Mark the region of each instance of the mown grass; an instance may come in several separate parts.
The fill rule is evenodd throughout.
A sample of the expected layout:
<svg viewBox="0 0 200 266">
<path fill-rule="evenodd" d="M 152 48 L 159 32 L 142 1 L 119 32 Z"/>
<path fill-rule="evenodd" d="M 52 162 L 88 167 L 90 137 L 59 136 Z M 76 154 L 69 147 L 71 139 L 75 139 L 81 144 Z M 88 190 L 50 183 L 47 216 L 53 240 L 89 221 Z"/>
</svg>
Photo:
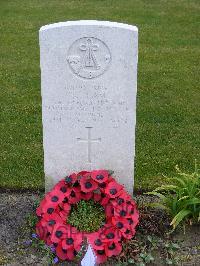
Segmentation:
<svg viewBox="0 0 200 266">
<path fill-rule="evenodd" d="M 195 157 L 200 162 L 200 97 L 199 86 L 200 82 L 199 67 L 200 45 L 199 37 L 200 27 L 199 23 L 200 5 L 199 0 L 126 0 L 86 0 L 82 1 L 62 0 L 0 0 L 0 81 L 1 103 L 1 168 L 0 187 L 7 188 L 18 188 L 40 189 L 44 187 L 41 114 L 40 78 L 39 59 L 38 30 L 43 25 L 61 21 L 85 19 L 92 19 L 116 21 L 137 25 L 139 29 L 139 61 L 138 84 L 137 113 L 136 146 L 135 182 L 137 188 L 150 189 L 164 182 L 162 175 L 172 175 L 176 164 L 185 170 L 192 171 Z"/>
</svg>

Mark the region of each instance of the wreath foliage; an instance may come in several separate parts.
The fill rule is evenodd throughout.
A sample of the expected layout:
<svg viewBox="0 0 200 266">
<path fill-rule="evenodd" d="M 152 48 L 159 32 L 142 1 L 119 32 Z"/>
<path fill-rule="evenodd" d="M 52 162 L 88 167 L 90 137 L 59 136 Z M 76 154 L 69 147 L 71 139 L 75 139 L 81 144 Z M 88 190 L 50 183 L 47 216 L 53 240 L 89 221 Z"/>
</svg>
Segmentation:
<svg viewBox="0 0 200 266">
<path fill-rule="evenodd" d="M 106 261 L 108 257 L 120 255 L 122 248 L 122 241 L 126 239 L 131 239 L 135 234 L 135 229 L 138 223 L 139 218 L 139 214 L 136 207 L 136 204 L 129 194 L 125 191 L 124 187 L 113 178 L 109 171 L 105 170 L 95 170 L 90 172 L 84 171 L 77 173 L 73 173 L 57 183 L 51 191 L 46 194 L 36 211 L 39 220 L 36 226 L 36 232 L 40 239 L 44 240 L 47 245 L 55 248 L 55 251 L 60 260 L 73 260 L 80 250 L 86 239 L 91 246 L 96 256 L 98 264 Z M 92 200 L 99 203 L 103 207 L 105 214 L 105 222 L 101 228 L 94 232 L 82 232 L 68 222 L 72 206 L 83 200 L 86 201 Z"/>
</svg>

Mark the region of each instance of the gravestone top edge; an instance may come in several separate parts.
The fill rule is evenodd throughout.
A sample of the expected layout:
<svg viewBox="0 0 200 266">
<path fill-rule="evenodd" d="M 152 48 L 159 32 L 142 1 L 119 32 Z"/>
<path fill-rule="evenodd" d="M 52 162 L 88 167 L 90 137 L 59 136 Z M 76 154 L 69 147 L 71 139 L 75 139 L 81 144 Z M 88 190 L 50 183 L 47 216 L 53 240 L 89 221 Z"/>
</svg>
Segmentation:
<svg viewBox="0 0 200 266">
<path fill-rule="evenodd" d="M 47 31 L 47 30 L 64 27 L 77 26 L 96 26 L 109 27 L 125 29 L 130 30 L 136 32 L 138 32 L 138 28 L 135 26 L 123 23 L 114 22 L 106 21 L 88 20 L 80 20 L 78 21 L 71 21 L 61 22 L 50 24 L 45 25 L 40 28 L 39 32 Z"/>
</svg>

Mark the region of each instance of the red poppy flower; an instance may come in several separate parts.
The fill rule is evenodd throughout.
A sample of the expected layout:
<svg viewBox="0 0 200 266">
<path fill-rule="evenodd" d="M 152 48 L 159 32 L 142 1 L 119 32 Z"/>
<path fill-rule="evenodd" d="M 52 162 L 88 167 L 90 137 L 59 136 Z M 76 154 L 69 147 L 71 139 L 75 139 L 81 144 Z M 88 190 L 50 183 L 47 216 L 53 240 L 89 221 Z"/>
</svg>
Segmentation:
<svg viewBox="0 0 200 266">
<path fill-rule="evenodd" d="M 86 175 L 80 179 L 81 190 L 84 192 L 91 192 L 97 189 L 98 187 L 97 183 L 91 178 L 90 179 L 90 175 Z"/>
<path fill-rule="evenodd" d="M 72 190 L 73 188 L 74 192 L 79 192 L 80 193 L 81 191 L 81 187 L 79 182 L 77 180 L 73 185 Z"/>
<path fill-rule="evenodd" d="M 135 236 L 135 229 L 131 230 L 130 229 L 126 229 L 126 231 L 122 232 L 123 237 L 130 240 L 133 236 L 134 234 Z"/>
<path fill-rule="evenodd" d="M 139 222 L 139 214 L 137 210 L 135 208 L 135 211 L 133 215 L 131 217 L 127 218 L 128 222 L 130 226 L 130 230 L 133 231 L 134 231 Z"/>
<path fill-rule="evenodd" d="M 59 215 L 64 222 L 66 221 L 70 213 L 71 207 L 72 206 L 68 203 L 69 202 L 65 203 L 64 202 L 59 205 L 60 206 L 59 211 Z M 67 200 L 68 202 L 68 199 Z"/>
<path fill-rule="evenodd" d="M 106 182 L 102 182 L 104 183 L 99 183 L 98 185 L 101 192 L 104 193 L 105 193 L 105 189 L 106 189 L 108 183 Z"/>
<path fill-rule="evenodd" d="M 127 218 L 127 216 L 123 217 L 122 215 L 119 215 L 119 211 L 112 219 L 112 223 L 120 230 L 124 238 L 129 239 L 131 239 L 135 234 L 135 229 L 138 223 L 138 216 L 136 211 L 135 214 L 134 218 L 132 217 Z M 122 208 L 120 212 L 120 214 L 126 214 L 125 207 L 124 209 Z"/>
<path fill-rule="evenodd" d="M 67 212 L 69 212 L 71 209 L 71 204 L 68 203 L 69 200 L 66 198 L 60 205 L 59 203 L 60 209 L 61 209 Z"/>
<path fill-rule="evenodd" d="M 114 212 L 115 216 L 124 217 L 128 218 L 132 216 L 134 212 L 134 209 L 132 205 L 125 203 L 123 203 L 120 205 L 113 203 L 114 207 Z"/>
<path fill-rule="evenodd" d="M 48 231 L 47 237 L 45 241 L 45 243 L 49 246 L 50 246 L 54 243 L 51 241 L 51 237 Z"/>
<path fill-rule="evenodd" d="M 135 207 L 134 212 L 134 213 L 131 217 L 131 218 L 135 224 L 138 224 L 139 222 L 139 213 L 137 209 Z"/>
<path fill-rule="evenodd" d="M 81 199 L 86 200 L 86 201 L 89 200 L 93 197 L 93 193 L 91 192 L 85 193 L 87 192 L 81 192 Z"/>
<path fill-rule="evenodd" d="M 111 176 L 109 176 L 108 179 L 107 183 L 109 184 L 111 182 L 116 182 L 114 178 Z"/>
<path fill-rule="evenodd" d="M 69 194 L 68 200 L 70 204 L 74 204 L 81 200 L 81 193 L 76 191 L 76 188 L 72 188 L 71 191 L 70 196 Z"/>
<path fill-rule="evenodd" d="M 137 221 L 138 222 L 139 217 L 139 213 L 137 209 L 132 206 L 132 208 L 130 212 L 132 220 L 135 222 Z"/>
<path fill-rule="evenodd" d="M 113 216 L 114 212 L 114 208 L 112 204 L 110 203 L 108 203 L 105 207 L 105 212 L 107 220 L 107 222 L 109 218 L 110 220 Z"/>
<path fill-rule="evenodd" d="M 48 197 L 48 194 L 43 201 L 42 199 L 42 201 L 39 208 L 37 212 L 37 214 L 41 214 L 39 213 L 43 214 L 45 213 L 52 214 L 55 210 L 58 204 L 54 204 L 56 203 L 50 201 Z M 47 196 L 47 200 L 46 198 Z"/>
<path fill-rule="evenodd" d="M 93 172 L 92 170 L 91 176 L 96 182 L 101 183 L 107 182 L 108 178 L 108 171 L 104 170 L 94 170 Z"/>
<path fill-rule="evenodd" d="M 63 261 L 68 259 L 67 252 L 67 250 L 64 250 L 62 247 L 61 241 L 57 246 L 56 249 L 56 254 L 59 258 L 59 259 L 63 260 Z"/>
<path fill-rule="evenodd" d="M 72 175 L 67 176 L 64 178 L 65 182 L 67 185 L 71 185 L 75 183 L 77 180 L 77 175 L 74 173 L 70 174 Z"/>
<path fill-rule="evenodd" d="M 64 239 L 67 233 L 67 229 L 68 229 L 66 225 L 62 223 L 63 224 L 57 224 L 55 225 L 51 234 L 51 241 L 54 243 L 58 243 Z"/>
<path fill-rule="evenodd" d="M 94 191 L 93 196 L 94 201 L 99 202 L 102 198 L 102 197 L 101 193 L 97 193 L 95 192 Z"/>
<path fill-rule="evenodd" d="M 91 173 L 87 171 L 82 171 L 78 173 L 77 176 L 80 180 L 84 175 Z"/>
<path fill-rule="evenodd" d="M 66 249 L 63 249 L 61 242 L 60 242 L 56 248 L 56 255 L 62 260 L 70 260 L 70 261 L 74 259 L 76 253 L 75 252 L 73 248 L 65 250 Z"/>
<path fill-rule="evenodd" d="M 108 257 L 117 256 L 121 253 L 122 249 L 122 247 L 121 243 L 115 242 L 110 242 L 112 243 L 108 243 L 105 247 L 105 252 Z"/>
<path fill-rule="evenodd" d="M 112 222 L 115 227 L 122 232 L 124 232 L 128 229 L 130 229 L 130 225 L 127 219 L 122 217 L 117 217 L 113 216 L 112 218 Z"/>
<path fill-rule="evenodd" d="M 106 262 L 107 258 L 106 253 L 105 255 L 105 250 L 95 250 L 95 252 L 97 260 L 97 264 L 100 264 Z"/>
<path fill-rule="evenodd" d="M 45 213 L 43 216 L 43 217 L 40 222 L 42 223 L 40 224 L 44 227 L 47 227 L 48 232 L 51 232 L 56 224 L 60 224 L 64 222 L 63 221 L 61 217 L 56 213 L 55 212 L 51 214 Z"/>
<path fill-rule="evenodd" d="M 131 202 L 129 203 L 133 206 L 137 205 L 135 203 L 129 194 L 127 194 L 123 189 L 116 201 L 118 205 L 120 205 L 124 203 Z"/>
<path fill-rule="evenodd" d="M 64 193 L 59 190 L 54 190 L 52 191 L 48 193 L 47 193 L 45 198 L 47 202 L 47 205 L 49 201 L 49 205 L 56 207 L 63 201 L 65 197 L 65 193 Z"/>
<path fill-rule="evenodd" d="M 102 242 L 106 243 L 111 242 L 119 242 L 121 239 L 121 232 L 115 228 L 112 224 L 105 224 L 103 228 L 102 227 L 100 235 Z"/>
<path fill-rule="evenodd" d="M 81 247 L 82 241 L 83 241 L 82 234 L 80 232 L 76 231 L 76 233 L 72 233 L 71 230 L 68 230 L 67 235 L 66 233 L 65 239 L 62 240 L 62 247 L 67 250 L 69 249 L 73 249 L 77 251 L 79 251 Z"/>
<path fill-rule="evenodd" d="M 110 197 L 109 196 L 104 194 L 104 196 L 102 198 L 101 202 L 100 202 L 102 206 L 106 206 L 110 200 Z"/>
<path fill-rule="evenodd" d="M 46 198 L 42 199 L 41 203 L 40 201 L 40 206 L 36 209 L 36 213 L 38 217 L 42 216 L 43 212 L 44 214 L 42 206 L 44 205 L 46 201 L 45 199 Z"/>
<path fill-rule="evenodd" d="M 67 212 L 63 210 L 59 212 L 59 214 L 61 218 L 63 221 L 63 222 L 67 222 L 67 220 L 69 216 L 69 213 L 71 212 Z"/>
<path fill-rule="evenodd" d="M 62 180 L 58 182 L 54 187 L 52 191 L 57 192 L 55 193 L 60 193 L 60 192 L 64 194 L 65 198 L 66 197 L 68 196 L 70 192 L 70 188 L 66 184 L 65 180 Z"/>
<path fill-rule="evenodd" d="M 105 193 L 111 197 L 111 198 L 115 198 L 119 196 L 122 192 L 123 186 L 114 181 L 110 182 L 107 186 L 105 190 Z"/>
<path fill-rule="evenodd" d="M 39 221 L 36 225 L 36 233 L 39 237 L 40 239 L 46 241 L 46 240 L 48 236 L 48 231 L 46 227 L 45 226 L 43 227 L 41 223 L 41 221 Z"/>
<path fill-rule="evenodd" d="M 102 242 L 101 237 L 99 233 L 100 232 L 93 232 L 95 233 L 91 233 L 87 235 L 88 240 L 94 250 L 104 250 L 105 244 Z"/>
</svg>

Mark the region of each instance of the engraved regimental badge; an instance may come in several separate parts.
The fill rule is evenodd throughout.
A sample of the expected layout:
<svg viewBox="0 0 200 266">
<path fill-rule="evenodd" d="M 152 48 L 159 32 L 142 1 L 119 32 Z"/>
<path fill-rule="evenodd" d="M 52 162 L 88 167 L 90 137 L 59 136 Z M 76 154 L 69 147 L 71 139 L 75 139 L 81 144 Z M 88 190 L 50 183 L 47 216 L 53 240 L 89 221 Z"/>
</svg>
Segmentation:
<svg viewBox="0 0 200 266">
<path fill-rule="evenodd" d="M 70 46 L 68 53 L 68 57 L 67 59 L 70 67 L 75 74 L 80 77 L 88 79 L 92 79 L 97 77 L 103 74 L 108 68 L 110 64 L 111 60 L 111 54 L 108 47 L 107 46 L 104 42 L 96 38 L 90 37 L 85 37 L 77 40 Z"/>
</svg>

